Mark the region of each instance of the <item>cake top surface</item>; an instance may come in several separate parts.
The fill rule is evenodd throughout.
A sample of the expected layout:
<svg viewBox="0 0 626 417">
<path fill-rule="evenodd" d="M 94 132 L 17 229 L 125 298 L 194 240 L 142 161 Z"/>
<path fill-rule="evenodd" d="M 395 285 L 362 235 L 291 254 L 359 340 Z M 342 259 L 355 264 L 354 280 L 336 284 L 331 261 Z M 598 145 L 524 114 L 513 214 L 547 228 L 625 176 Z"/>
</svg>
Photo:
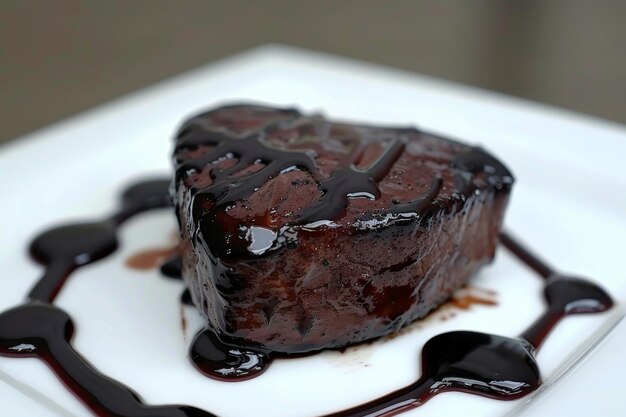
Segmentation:
<svg viewBox="0 0 626 417">
<path fill-rule="evenodd" d="M 219 223 L 239 225 L 240 233 L 258 235 L 256 241 L 270 241 L 280 231 L 290 227 L 308 230 L 331 227 L 371 228 L 382 227 L 395 222 L 411 221 L 427 218 L 429 213 L 443 210 L 447 212 L 461 209 L 469 197 L 488 189 L 508 190 L 513 181 L 510 171 L 497 160 L 481 149 L 410 128 L 392 128 L 330 122 L 319 115 L 305 116 L 293 109 L 278 109 L 253 105 L 232 105 L 218 108 L 192 118 L 183 125 L 177 137 L 175 155 L 177 177 L 191 193 L 190 214 L 197 221 L 208 217 Z M 259 244 L 252 252 L 263 252 L 264 244 Z"/>
</svg>

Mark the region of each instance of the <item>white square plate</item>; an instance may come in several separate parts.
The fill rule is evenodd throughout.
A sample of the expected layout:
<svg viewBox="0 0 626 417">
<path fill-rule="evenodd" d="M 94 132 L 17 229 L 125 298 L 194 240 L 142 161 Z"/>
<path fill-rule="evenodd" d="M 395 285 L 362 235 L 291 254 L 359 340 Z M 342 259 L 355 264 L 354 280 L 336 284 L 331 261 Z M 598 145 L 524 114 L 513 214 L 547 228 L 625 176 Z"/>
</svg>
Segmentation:
<svg viewBox="0 0 626 417">
<path fill-rule="evenodd" d="M 19 304 L 42 271 L 25 253 L 31 237 L 54 223 L 99 218 L 115 209 L 119 190 L 130 181 L 152 174 L 169 174 L 173 131 L 185 117 L 218 103 L 255 100 L 280 106 L 295 106 L 306 112 L 319 111 L 334 119 L 417 127 L 487 147 L 510 166 L 517 179 L 505 224 L 557 268 L 599 281 L 619 302 L 608 314 L 567 318 L 551 334 L 538 356 L 546 387 L 526 399 L 505 402 L 459 393 L 444 393 L 406 416 L 493 416 L 531 411 L 535 416 L 575 399 L 583 406 L 569 409 L 576 414 L 599 399 L 608 404 L 608 414 L 622 399 L 606 397 L 606 387 L 619 382 L 620 375 L 605 376 L 604 369 L 581 369 L 561 384 L 553 384 L 618 323 L 626 288 L 623 280 L 626 227 L 626 183 L 622 159 L 626 152 L 626 130 L 621 126 L 500 95 L 344 59 L 277 46 L 259 48 L 184 75 L 110 103 L 33 134 L 0 150 L 0 183 L 4 198 L 0 220 L 0 310 Z M 496 291 L 497 307 L 476 306 L 444 321 L 437 314 L 396 338 L 350 349 L 344 353 L 326 352 L 304 358 L 275 361 L 265 374 L 250 381 L 229 384 L 206 379 L 187 360 L 187 346 L 202 321 L 192 308 L 184 308 L 189 330 L 181 330 L 179 297 L 183 284 L 162 278 L 157 271 L 136 271 L 124 266 L 125 259 L 142 249 L 167 246 L 176 227 L 172 212 L 165 210 L 136 216 L 120 229 L 121 248 L 110 257 L 74 272 L 55 302 L 74 317 L 76 328 L 73 345 L 102 372 L 134 388 L 148 404 L 181 403 L 197 406 L 222 416 L 316 416 L 352 406 L 406 385 L 418 377 L 420 347 L 433 335 L 453 329 L 476 330 L 508 336 L 520 334 L 542 311 L 541 280 L 504 251 L 470 285 Z M 39 360 L 0 358 L 0 415 L 85 416 L 90 413 Z M 576 388 L 577 373 L 591 379 L 603 377 L 604 391 L 592 387 Z M 626 331 L 620 330 L 597 354 L 616 355 L 606 347 L 626 343 Z M 606 361 L 595 361 L 593 366 L 608 366 Z M 616 369 L 626 370 L 621 361 Z"/>
</svg>

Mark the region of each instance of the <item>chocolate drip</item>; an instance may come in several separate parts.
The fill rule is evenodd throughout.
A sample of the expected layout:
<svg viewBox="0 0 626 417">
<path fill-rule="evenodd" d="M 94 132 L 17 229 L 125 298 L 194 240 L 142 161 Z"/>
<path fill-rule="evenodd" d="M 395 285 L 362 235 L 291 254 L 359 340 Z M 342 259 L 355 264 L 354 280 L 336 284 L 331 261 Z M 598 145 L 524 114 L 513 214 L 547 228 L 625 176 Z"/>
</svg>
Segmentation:
<svg viewBox="0 0 626 417">
<path fill-rule="evenodd" d="M 88 363 L 71 345 L 70 341 L 74 330 L 73 322 L 67 313 L 50 304 L 33 301 L 0 314 L 0 354 L 12 357 L 35 357 L 45 362 L 70 389 L 98 416 L 149 417 L 210 417 L 215 415 L 193 407 L 181 405 L 161 406 L 150 406 L 143 403 L 138 394 L 126 386 L 105 376 Z"/>
<path fill-rule="evenodd" d="M 323 177 L 314 157 L 324 152 L 316 142 L 303 142 L 301 146 L 287 150 L 278 148 L 267 143 L 265 138 L 272 132 L 293 129 L 296 124 L 301 136 L 314 135 L 325 137 L 329 135 L 330 125 L 323 118 L 315 117 L 302 118 L 298 112 L 293 110 L 271 110 L 282 116 L 251 133 L 239 135 L 213 129 L 201 116 L 191 120 L 179 133 L 177 151 L 203 146 L 213 146 L 210 151 L 179 165 L 176 171 L 177 182 L 204 169 L 210 170 L 205 174 L 211 177 L 211 185 L 198 189 L 193 187 L 192 215 L 198 222 L 203 236 L 214 236 L 227 233 L 218 226 L 217 217 L 238 201 L 247 198 L 268 181 L 283 172 L 296 169 L 308 171 L 316 182 L 321 195 L 319 200 L 307 207 L 280 230 L 287 230 L 292 227 L 312 224 L 322 221 L 336 220 L 344 215 L 350 199 L 357 198 L 379 199 L 381 194 L 379 185 L 402 155 L 408 142 L 408 134 L 418 132 L 414 129 L 394 129 L 399 136 L 383 144 L 382 152 L 375 161 L 365 168 L 358 166 L 365 150 L 363 143 L 353 139 L 345 141 L 350 150 L 338 163 L 327 179 Z M 436 178 L 426 196 L 400 206 L 391 207 L 386 213 L 396 217 L 408 213 L 403 219 L 412 219 L 426 212 L 437 196 L 442 184 L 442 178 Z M 223 169 L 208 166 L 225 158 L 236 159 L 235 164 Z M 211 246 L 219 258 L 234 257 L 233 253 Z M 243 175 L 239 174 L 254 164 L 261 167 Z M 238 256 L 243 256 L 246 250 L 236 251 Z"/>
<path fill-rule="evenodd" d="M 194 306 L 194 304 L 192 300 L 190 291 L 187 289 L 185 289 L 181 295 L 180 299 L 181 303 L 187 305 Z"/>
<path fill-rule="evenodd" d="M 208 153 L 179 166 L 177 170 L 177 179 L 185 178 L 188 174 L 198 172 L 211 163 L 228 156 L 236 158 L 237 162 L 228 168 L 210 171 L 212 184 L 196 192 L 194 199 L 194 207 L 212 207 L 208 210 L 215 214 L 237 201 L 247 197 L 280 172 L 293 169 L 307 170 L 315 179 L 322 194 L 320 199 L 301 213 L 296 220 L 286 226 L 291 226 L 339 218 L 344 212 L 350 198 L 364 198 L 376 199 L 380 197 L 379 183 L 388 173 L 400 157 L 406 146 L 405 140 L 398 139 L 388 143 L 381 154 L 366 170 L 355 166 L 363 150 L 356 145 L 351 153 L 341 160 L 328 179 L 322 179 L 314 158 L 316 151 L 316 144 L 310 144 L 308 149 L 283 150 L 268 146 L 263 140 L 266 132 L 285 126 L 286 122 L 282 120 L 273 123 L 262 132 L 242 137 L 212 132 L 189 131 L 188 127 L 179 134 L 179 149 L 191 146 L 216 146 Z M 251 173 L 239 176 L 233 176 L 253 164 L 263 164 L 262 168 Z M 411 206 L 410 211 L 414 211 L 422 207 L 417 202 Z M 439 190 L 440 185 L 434 188 Z"/>
<path fill-rule="evenodd" d="M 171 180 L 167 179 L 154 179 L 135 183 L 124 190 L 121 196 L 121 209 L 109 219 L 119 225 L 129 218 L 135 215 L 149 210 L 171 206 L 171 199 L 169 193 L 169 188 L 171 184 Z"/>
<path fill-rule="evenodd" d="M 221 143 L 211 152 L 178 168 L 179 176 L 183 173 L 200 170 L 208 164 L 228 155 L 238 158 L 237 163 L 231 167 L 210 173 L 214 183 L 201 191 L 196 195 L 202 199 L 207 199 L 217 206 L 226 206 L 250 195 L 253 191 L 284 170 L 293 168 L 304 169 L 313 173 L 317 172 L 313 158 L 308 154 L 301 151 L 290 151 L 270 148 L 263 143 L 259 135 L 254 135 L 247 138 L 232 140 Z M 255 172 L 237 177 L 233 177 L 234 174 L 255 163 L 264 164 L 263 168 Z"/>
<path fill-rule="evenodd" d="M 174 256 L 165 262 L 161 265 L 160 270 L 161 274 L 169 278 L 177 280 L 182 280 L 181 261 L 180 256 Z M 181 293 L 180 302 L 185 305 L 194 306 L 191 296 L 190 290 L 186 289 Z"/>
<path fill-rule="evenodd" d="M 552 276 L 555 272 L 555 271 L 527 248 L 518 243 L 513 237 L 506 233 L 501 233 L 499 242 L 521 261 L 536 272 L 541 277 L 546 279 Z"/>
<path fill-rule="evenodd" d="M 549 333 L 565 315 L 597 313 L 608 310 L 613 304 L 609 295 L 597 285 L 587 280 L 560 275 L 508 234 L 502 233 L 501 243 L 543 278 L 547 278 L 544 293 L 548 306 L 545 313 L 518 338 L 510 338 L 482 333 L 461 331 L 441 334 L 430 339 L 423 347 L 421 359 L 422 375 L 415 383 L 370 402 L 344 411 L 327 415 L 333 417 L 391 416 L 419 406 L 438 393 L 449 391 L 460 391 L 504 400 L 515 399 L 528 394 L 540 385 L 541 378 L 535 354 Z"/>
<path fill-rule="evenodd" d="M 201 331 L 195 336 L 190 349 L 190 358 L 197 369 L 210 378 L 231 382 L 236 381 L 241 381 L 253 378 L 264 372 L 267 368 L 271 361 L 269 353 L 262 352 L 248 347 L 242 347 L 225 343 L 218 337 L 212 329 L 206 328 Z"/>
<path fill-rule="evenodd" d="M 353 161 L 347 166 L 340 165 L 327 180 L 320 182 L 319 187 L 323 194 L 322 198 L 302 212 L 297 223 L 304 224 L 312 223 L 323 220 L 332 220 L 338 218 L 344 213 L 350 198 L 361 197 L 376 199 L 380 197 L 380 192 L 378 184 L 387 174 L 399 158 L 405 148 L 406 144 L 398 140 L 388 144 L 383 152 L 375 162 L 367 169 L 358 168 Z"/>
<path fill-rule="evenodd" d="M 613 301 L 604 290 L 588 280 L 558 275 L 552 275 L 545 284 L 544 295 L 548 303 L 546 311 L 536 320 L 534 324 L 520 336 L 529 341 L 535 348 L 539 348 L 554 326 L 563 318 L 568 315 L 597 313 L 606 311 L 612 307 Z"/>
<path fill-rule="evenodd" d="M 211 413 L 185 405 L 153 406 L 144 404 L 138 395 L 128 387 L 103 375 L 87 362 L 70 344 L 74 328 L 70 315 L 51 304 L 72 270 L 109 256 L 117 247 L 117 227 L 130 217 L 143 211 L 169 205 L 167 190 L 170 181 L 157 180 L 137 184 L 123 192 L 121 210 L 104 221 L 72 224 L 52 229 L 38 236 L 31 245 L 31 254 L 46 267 L 46 272 L 31 291 L 27 303 L 0 314 L 0 355 L 12 357 L 36 357 L 47 363 L 60 379 L 98 416 L 135 417 L 211 417 Z M 588 280 L 560 275 L 506 233 L 501 240 L 503 245 L 546 280 L 544 292 L 547 303 L 546 312 L 517 339 L 475 332 L 460 331 L 441 334 L 429 340 L 422 349 L 422 376 L 413 384 L 363 405 L 331 415 L 336 417 L 357 416 L 390 416 L 420 405 L 436 394 L 446 391 L 462 391 L 500 399 L 514 399 L 527 394 L 539 386 L 541 378 L 534 355 L 549 333 L 562 318 L 571 314 L 599 313 L 612 307 L 613 302 L 605 291 Z M 273 354 L 251 346 L 244 348 L 219 336 L 209 329 L 204 329 L 195 338 L 190 350 L 191 359 L 198 369 L 206 375 L 223 380 L 243 380 L 259 376 L 271 362 Z M 345 192 L 355 189 L 372 194 L 376 198 L 376 182 L 387 173 L 401 152 L 402 143 L 390 143 L 376 162 L 364 171 L 350 165 L 344 177 L 359 184 L 356 188 L 342 187 L 340 183 L 327 189 L 325 195 L 342 191 L 330 197 L 340 199 L 350 198 Z M 162 267 L 163 274 L 180 279 L 180 259 L 174 257 Z M 433 183 L 423 201 L 412 202 L 418 205 L 431 203 L 441 185 L 440 180 Z M 228 199 L 242 192 L 223 185 L 220 196 Z M 463 163 L 478 164 L 473 157 Z M 223 173 L 224 178 L 236 171 Z M 221 181 L 217 173 L 215 179 Z"/>
<path fill-rule="evenodd" d="M 46 271 L 28 295 L 30 299 L 46 302 L 52 302 L 69 274 L 77 268 L 104 258 L 116 250 L 118 246 L 116 231 L 117 227 L 133 215 L 155 208 L 171 206 L 168 190 L 170 183 L 167 179 L 146 181 L 132 185 L 122 193 L 120 210 L 106 220 L 98 222 L 73 224 L 57 227 L 49 230 L 36 237 L 31 244 L 30 252 L 34 259 L 46 266 Z"/>
<path fill-rule="evenodd" d="M 484 171 L 487 175 L 487 182 L 497 190 L 502 190 L 509 189 L 513 182 L 513 178 L 510 172 L 502 163 L 479 147 L 472 147 L 469 151 L 461 153 L 455 156 L 453 163 L 455 168 L 475 173 Z"/>
<path fill-rule="evenodd" d="M 507 400 L 518 398 L 527 394 L 539 386 L 541 379 L 538 366 L 533 356 L 532 348 L 526 341 L 476 332 L 459 331 L 440 334 L 432 338 L 423 346 L 421 359 L 422 375 L 415 383 L 370 402 L 348 410 L 328 415 L 334 417 L 390 416 L 403 412 L 421 405 L 438 393 L 449 391 L 459 391 Z"/>
<path fill-rule="evenodd" d="M 115 224 L 109 221 L 68 225 L 55 228 L 43 233 L 34 239 L 30 247 L 30 252 L 33 258 L 46 266 L 45 273 L 29 293 L 29 299 L 45 302 L 52 302 L 70 273 L 79 267 L 94 262 L 107 256 L 116 250 L 118 246 L 118 242 L 115 229 Z"/>
<path fill-rule="evenodd" d="M 166 277 L 179 280 L 182 279 L 182 274 L 181 270 L 182 266 L 181 261 L 182 263 L 180 256 L 176 256 L 171 258 L 162 264 L 160 268 L 160 272 Z"/>
<path fill-rule="evenodd" d="M 168 193 L 169 180 L 154 180 L 139 183 L 130 187 L 122 194 L 121 209 L 108 219 L 100 222 L 72 224 L 55 228 L 41 234 L 32 242 L 30 250 L 33 257 L 46 266 L 46 271 L 29 294 L 29 302 L 0 314 L 0 355 L 12 357 L 35 357 L 45 362 L 77 397 L 98 416 L 135 417 L 210 417 L 215 415 L 193 407 L 181 405 L 161 406 L 150 406 L 143 403 L 138 394 L 126 386 L 103 375 L 84 359 L 71 345 L 74 327 L 70 316 L 59 308 L 51 304 L 70 273 L 77 268 L 99 260 L 115 251 L 118 245 L 116 228 L 133 215 L 148 210 L 171 205 Z"/>
<path fill-rule="evenodd" d="M 541 277 L 545 279 L 544 296 L 547 302 L 547 310 L 520 336 L 529 341 L 537 350 L 554 326 L 563 318 L 568 315 L 598 313 L 606 311 L 613 306 L 613 301 L 606 291 L 594 283 L 586 279 L 563 275 L 558 273 L 544 261 L 523 246 L 509 234 L 501 233 L 501 243 L 520 260 L 532 269 Z"/>
</svg>

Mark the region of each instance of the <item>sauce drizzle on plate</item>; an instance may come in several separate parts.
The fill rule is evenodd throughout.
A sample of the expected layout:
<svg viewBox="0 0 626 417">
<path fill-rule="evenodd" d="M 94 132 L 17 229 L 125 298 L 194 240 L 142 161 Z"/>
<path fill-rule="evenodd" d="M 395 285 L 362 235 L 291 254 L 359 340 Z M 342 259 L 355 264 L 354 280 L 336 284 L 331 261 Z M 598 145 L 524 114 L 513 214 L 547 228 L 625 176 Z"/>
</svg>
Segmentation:
<svg viewBox="0 0 626 417">
<path fill-rule="evenodd" d="M 169 206 L 169 180 L 157 179 L 138 183 L 126 189 L 122 195 L 120 210 L 101 221 L 71 224 L 51 229 L 34 238 L 30 249 L 32 256 L 47 268 L 22 305 L 0 313 L 0 355 L 11 357 L 36 357 L 47 363 L 71 391 L 97 416 L 136 417 L 209 417 L 215 415 L 194 407 L 183 405 L 155 406 L 144 404 L 139 395 L 130 388 L 102 374 L 70 345 L 74 327 L 70 316 L 52 303 L 72 271 L 110 255 L 118 248 L 117 230 L 128 218 L 145 211 Z M 547 303 L 545 311 L 518 339 L 476 332 L 462 331 L 443 333 L 432 338 L 424 345 L 421 356 L 422 374 L 413 384 L 365 404 L 329 415 L 334 417 L 363 416 L 391 416 L 420 405 L 436 394 L 446 391 L 461 391 L 499 399 L 514 399 L 528 394 L 540 385 L 541 377 L 535 358 L 536 351 L 557 323 L 567 315 L 596 313 L 608 310 L 613 304 L 609 294 L 592 282 L 559 274 L 507 234 L 503 232 L 500 243 L 545 279 L 544 293 Z M 190 350 L 192 360 L 203 373 L 221 380 L 244 380 L 260 375 L 271 362 L 272 353 L 229 344 L 209 329 L 204 329 L 195 337 Z M 181 262 L 173 259 L 163 265 L 162 270 L 165 275 L 177 277 Z"/>
</svg>

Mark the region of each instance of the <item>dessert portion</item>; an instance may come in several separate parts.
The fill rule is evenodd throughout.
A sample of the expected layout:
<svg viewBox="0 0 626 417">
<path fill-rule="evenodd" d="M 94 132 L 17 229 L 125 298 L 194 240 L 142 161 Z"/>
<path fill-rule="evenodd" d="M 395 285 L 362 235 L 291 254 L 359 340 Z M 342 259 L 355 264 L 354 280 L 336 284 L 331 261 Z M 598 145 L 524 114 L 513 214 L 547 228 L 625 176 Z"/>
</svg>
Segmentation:
<svg viewBox="0 0 626 417">
<path fill-rule="evenodd" d="M 182 271 L 193 300 L 218 336 L 229 343 L 277 352 L 295 353 L 343 346 L 394 332 L 442 303 L 481 267 L 492 260 L 513 180 L 509 170 L 484 150 L 411 128 L 389 128 L 330 122 L 319 116 L 303 116 L 297 111 L 247 105 L 221 107 L 187 120 L 177 136 L 175 154 L 176 177 L 172 191 L 182 238 Z"/>
<path fill-rule="evenodd" d="M 0 312 L 0 356 L 16 358 L 33 357 L 44 361 L 77 397 L 98 416 L 213 417 L 209 412 L 188 405 L 146 405 L 137 392 L 98 371 L 71 344 L 74 326 L 69 314 L 53 304 L 57 295 L 74 271 L 110 255 L 117 247 L 117 230 L 127 219 L 140 213 L 169 205 L 167 194 L 169 180 L 155 180 L 138 183 L 126 189 L 122 196 L 122 204 L 113 215 L 93 223 L 72 223 L 50 229 L 38 235 L 31 243 L 31 254 L 45 265 L 45 272 L 30 292 L 26 301 L 16 307 Z M 499 242 L 545 280 L 544 294 L 547 304 L 542 315 L 517 338 L 466 331 L 446 332 L 433 337 L 423 346 L 421 354 L 421 376 L 410 385 L 355 407 L 327 415 L 334 417 L 354 417 L 366 415 L 394 415 L 421 405 L 440 392 L 459 391 L 505 400 L 519 398 L 535 390 L 541 383 L 541 376 L 534 356 L 554 327 L 567 315 L 601 313 L 611 308 L 613 301 L 603 289 L 588 280 L 562 275 L 510 236 L 503 233 Z M 260 375 L 270 363 L 272 354 L 253 350 L 235 349 L 222 343 L 209 328 L 197 333 L 190 350 L 191 359 L 200 371 L 213 378 L 238 382 Z M 168 262 L 162 271 L 175 277 L 178 263 Z M 398 367 L 414 365 L 407 363 L 398 363 Z"/>
<path fill-rule="evenodd" d="M 394 276 L 381 271 L 371 276 L 390 288 L 383 304 L 380 298 L 368 299 L 364 323 L 373 333 L 384 331 L 388 312 L 419 311 L 423 290 L 438 279 L 440 294 L 455 279 L 441 275 L 434 255 L 438 254 L 455 272 L 466 273 L 489 259 L 486 243 L 474 239 L 493 237 L 474 224 L 498 228 L 512 181 L 505 168 L 482 150 L 407 129 L 387 129 L 328 123 L 319 118 L 304 118 L 295 112 L 248 106 L 224 108 L 193 119 L 185 136 L 200 126 L 200 134 L 180 142 L 176 185 L 185 200 L 187 215 L 178 206 L 180 219 L 199 227 L 186 231 L 188 249 L 205 251 L 187 258 L 187 269 L 202 258 L 223 272 L 212 281 L 227 314 L 204 309 L 240 332 L 249 323 L 232 321 L 228 315 L 248 297 L 243 279 L 255 280 L 245 272 L 263 265 L 271 267 L 264 276 L 291 276 L 293 280 L 279 282 L 284 286 L 249 287 L 265 300 L 268 294 L 293 296 L 302 301 L 320 288 L 300 279 L 293 273 L 307 263 L 302 254 L 291 264 L 284 252 L 295 254 L 303 247 L 310 252 L 310 265 L 334 252 L 338 259 L 365 267 L 373 264 L 370 258 L 378 256 L 380 265 L 386 265 L 385 247 L 406 251 L 412 238 L 416 249 L 430 249 L 390 269 L 401 281 L 405 270 L 415 264 L 422 265 L 410 283 L 416 283 L 416 304 L 396 305 L 406 292 L 393 292 Z M 143 212 L 169 206 L 169 178 L 142 181 L 125 189 L 116 212 L 91 223 L 70 223 L 41 232 L 31 243 L 30 252 L 46 269 L 21 305 L 0 312 L 0 356 L 14 358 L 33 357 L 47 363 L 61 381 L 97 416 L 214 417 L 212 413 L 188 405 L 149 405 L 131 388 L 101 373 L 71 345 L 75 329 L 70 315 L 53 303 L 73 272 L 110 255 L 117 249 L 117 232 L 126 220 Z M 441 392 L 460 391 L 503 400 L 520 398 L 537 389 L 543 381 L 534 355 L 557 324 L 568 315 L 601 313 L 612 308 L 611 295 L 589 280 L 561 274 L 511 236 L 501 232 L 500 243 L 544 280 L 545 308 L 535 322 L 516 338 L 471 331 L 456 331 L 437 334 L 422 346 L 420 376 L 410 385 L 327 417 L 354 417 L 368 415 L 395 415 L 419 406 Z M 276 345 L 261 332 L 257 340 L 231 337 L 210 322 L 210 326 L 197 333 L 189 352 L 193 364 L 208 377 L 237 382 L 260 375 L 271 362 L 274 352 L 254 348 Z M 268 184 L 280 184 L 290 172 L 308 172 L 318 189 L 316 201 L 308 193 L 317 194 L 304 186 L 304 206 L 285 188 L 271 189 L 269 202 L 277 207 L 265 211 L 258 193 Z M 296 343 L 288 326 L 291 299 L 286 299 L 274 315 L 281 320 L 272 328 L 280 339 L 292 343 L 274 351 L 295 351 L 307 346 L 321 346 L 326 339 L 304 332 Z M 346 286 L 331 299 L 323 299 L 319 306 L 335 306 L 344 318 L 350 319 L 349 301 L 351 293 L 371 298 L 372 292 Z M 319 313 L 315 318 L 334 330 L 337 340 L 346 336 L 328 319 L 327 310 L 303 303 L 301 311 Z M 339 128 L 352 133 L 353 150 L 342 154 L 332 142 Z M 369 239 L 372 250 L 359 259 L 345 242 L 348 235 L 357 241 Z M 266 142 L 273 132 L 294 129 L 306 146 L 297 146 L 289 135 L 281 142 Z M 427 173 L 421 177 L 408 168 L 409 162 L 429 167 L 432 175 L 429 187 L 423 188 Z M 164 263 L 161 270 L 167 276 L 180 277 L 179 258 Z M 394 174 L 407 184 L 405 195 L 390 187 Z M 298 128 L 314 121 L 322 127 L 313 134 L 303 133 Z M 231 231 L 238 220 L 240 234 L 212 235 L 214 230 Z M 228 214 L 241 204 L 256 215 Z M 236 349 L 221 340 L 244 343 L 251 348 Z M 314 276 L 330 287 L 329 272 Z M 409 181 L 394 173 L 396 169 L 412 173 Z M 458 255 L 449 255 L 450 240 L 458 246 Z M 413 145 L 423 140 L 438 142 L 437 146 Z M 373 157 L 367 154 L 370 145 L 378 148 Z M 490 221 L 482 216 L 485 211 L 497 216 Z M 360 282 L 339 276 L 343 283 Z M 397 363 L 398 367 L 415 366 L 411 363 Z M 290 185 L 298 191 L 302 185 L 297 182 Z M 475 252 L 461 246 L 474 244 Z M 448 241 L 441 240 L 441 234 L 452 236 Z M 199 175 L 208 168 L 208 179 Z M 380 306 L 372 315 L 369 306 Z M 286 214 L 287 207 L 294 207 L 294 213 Z M 287 220 L 275 220 L 277 212 Z M 206 237 L 219 236 L 208 244 Z M 428 235 L 436 241 L 428 246 Z M 329 251 L 336 240 L 336 252 Z M 589 336 L 581 334 L 579 344 Z M 612 324 L 622 316 L 613 315 Z M 415 153 L 416 146 L 425 154 Z"/>
</svg>

